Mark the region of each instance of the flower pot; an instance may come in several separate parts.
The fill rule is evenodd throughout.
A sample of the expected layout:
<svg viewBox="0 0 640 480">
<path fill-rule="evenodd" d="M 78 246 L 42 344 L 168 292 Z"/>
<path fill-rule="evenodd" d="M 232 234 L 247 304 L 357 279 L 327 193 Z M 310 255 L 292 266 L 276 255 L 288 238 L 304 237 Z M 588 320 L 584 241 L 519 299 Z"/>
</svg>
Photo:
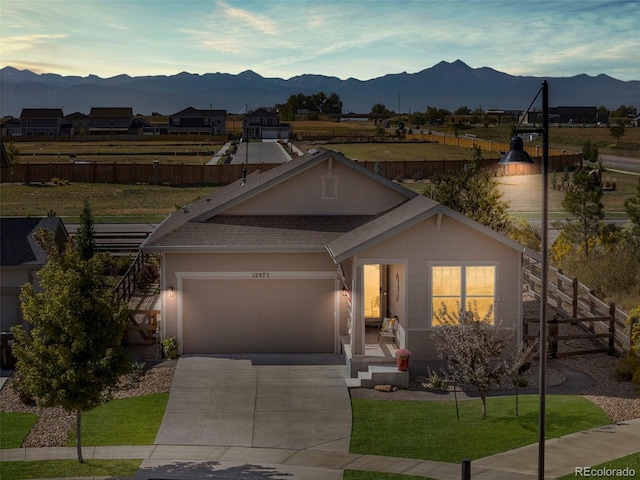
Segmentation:
<svg viewBox="0 0 640 480">
<path fill-rule="evenodd" d="M 409 362 L 409 358 L 405 358 L 397 357 L 396 359 L 398 372 L 399 371 L 407 371 L 408 369 Z"/>
</svg>

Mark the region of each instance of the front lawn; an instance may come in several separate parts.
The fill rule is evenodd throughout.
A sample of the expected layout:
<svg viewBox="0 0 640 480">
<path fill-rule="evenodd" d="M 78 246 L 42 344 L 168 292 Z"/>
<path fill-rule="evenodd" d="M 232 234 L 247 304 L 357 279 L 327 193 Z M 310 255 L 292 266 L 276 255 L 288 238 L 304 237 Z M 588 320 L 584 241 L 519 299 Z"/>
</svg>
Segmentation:
<svg viewBox="0 0 640 480">
<path fill-rule="evenodd" d="M 30 413 L 16 413 L 0 412 L 0 449 L 20 448 L 22 443 L 37 421 L 38 415 Z"/>
<path fill-rule="evenodd" d="M 111 477 L 134 476 L 142 461 L 138 460 L 90 460 L 80 463 L 75 460 L 24 461 L 16 462 L 2 462 L 2 472 L 1 479 L 6 480 L 17 480 L 38 478 L 93 477 Z"/>
<path fill-rule="evenodd" d="M 137 445 L 149 445 L 153 444 L 162 420 L 168 399 L 168 392 L 111 401 L 83 414 L 82 419 L 82 446 Z M 71 430 L 66 446 L 75 446 L 75 430 Z"/>
<path fill-rule="evenodd" d="M 451 401 L 382 401 L 352 398 L 353 423 L 350 453 L 394 456 L 457 463 L 464 458 L 477 459 L 537 442 L 538 429 L 538 395 L 520 396 L 519 417 L 515 417 L 515 396 L 487 398 L 487 418 L 482 420 L 480 400 L 468 400 L 459 402 L 460 420 L 456 419 L 455 403 Z M 547 438 L 552 438 L 610 423 L 608 416 L 590 401 L 579 396 L 546 396 Z"/>
<path fill-rule="evenodd" d="M 612 478 L 637 478 L 634 476 L 640 474 L 640 452 L 595 466 L 591 467 L 588 477 L 595 480 L 606 480 Z M 569 480 L 583 478 L 587 476 L 584 470 L 577 475 L 573 474 L 567 475 L 559 478 L 559 480 Z M 590 464 L 585 460 L 585 465 L 580 466 L 584 468 Z M 634 470 L 635 474 L 631 474 L 630 470 Z"/>
</svg>

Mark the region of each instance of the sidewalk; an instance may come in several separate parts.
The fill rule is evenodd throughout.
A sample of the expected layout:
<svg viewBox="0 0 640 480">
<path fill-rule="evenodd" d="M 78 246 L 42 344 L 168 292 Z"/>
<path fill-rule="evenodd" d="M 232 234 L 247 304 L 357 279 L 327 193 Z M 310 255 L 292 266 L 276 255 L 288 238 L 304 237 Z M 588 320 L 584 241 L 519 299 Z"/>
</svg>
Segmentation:
<svg viewBox="0 0 640 480">
<path fill-rule="evenodd" d="M 144 459 L 135 479 L 220 477 L 227 478 L 278 478 L 282 476 L 296 480 L 341 480 L 343 469 L 399 473 L 443 480 L 457 480 L 461 478 L 461 465 L 415 459 L 308 450 L 242 447 L 151 445 L 141 446 L 83 447 L 84 459 Z M 546 477 L 551 478 L 573 473 L 575 468 L 595 465 L 638 452 L 640 448 L 640 418 L 629 421 L 572 434 L 546 441 Z M 487 480 L 523 480 L 536 478 L 537 466 L 537 443 L 517 449 L 472 461 L 472 478 Z M 50 447 L 0 450 L 0 461 L 26 461 L 76 458 L 76 447 Z"/>
</svg>

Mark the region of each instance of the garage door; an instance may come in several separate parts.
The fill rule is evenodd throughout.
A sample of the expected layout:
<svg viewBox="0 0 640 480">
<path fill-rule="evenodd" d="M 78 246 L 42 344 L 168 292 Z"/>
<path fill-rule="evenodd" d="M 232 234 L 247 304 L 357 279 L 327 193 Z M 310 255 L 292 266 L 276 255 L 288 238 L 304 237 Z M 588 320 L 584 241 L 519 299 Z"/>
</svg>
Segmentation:
<svg viewBox="0 0 640 480">
<path fill-rule="evenodd" d="M 333 352 L 334 334 L 334 281 L 329 279 L 290 279 L 184 279 L 182 286 L 182 344 L 184 353 L 308 353 Z"/>
</svg>

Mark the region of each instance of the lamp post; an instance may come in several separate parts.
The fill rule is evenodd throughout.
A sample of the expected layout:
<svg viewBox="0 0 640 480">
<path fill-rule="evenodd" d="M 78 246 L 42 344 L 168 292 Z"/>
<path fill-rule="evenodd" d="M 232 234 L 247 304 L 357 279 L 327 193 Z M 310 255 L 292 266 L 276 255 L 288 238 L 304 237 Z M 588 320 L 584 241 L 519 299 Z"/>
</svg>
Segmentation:
<svg viewBox="0 0 640 480">
<path fill-rule="evenodd" d="M 545 80 L 532 103 L 537 99 L 538 95 L 542 94 L 542 128 L 532 129 L 516 129 L 516 135 L 510 140 L 510 151 L 506 153 L 498 163 L 499 165 L 520 164 L 531 164 L 535 163 L 528 153 L 524 151 L 523 142 L 521 138 L 517 136 L 518 132 L 542 133 L 542 227 L 541 250 L 541 284 L 539 342 L 539 414 L 538 425 L 539 429 L 538 442 L 538 480 L 544 480 L 545 464 L 546 409 L 547 321 L 548 275 L 548 159 L 549 137 L 548 88 L 548 84 Z"/>
</svg>

